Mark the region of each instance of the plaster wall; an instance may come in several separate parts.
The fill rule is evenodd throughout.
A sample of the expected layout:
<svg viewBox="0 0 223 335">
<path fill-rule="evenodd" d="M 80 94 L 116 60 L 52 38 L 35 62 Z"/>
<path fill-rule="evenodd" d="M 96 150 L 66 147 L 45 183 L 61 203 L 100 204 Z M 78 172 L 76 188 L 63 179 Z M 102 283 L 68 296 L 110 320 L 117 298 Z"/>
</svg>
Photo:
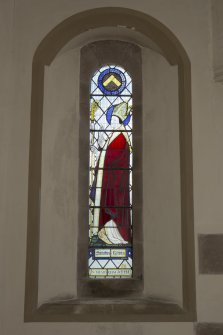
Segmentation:
<svg viewBox="0 0 223 335">
<path fill-rule="evenodd" d="M 142 54 L 143 76 L 143 206 L 144 240 L 144 278 L 145 294 L 162 299 L 177 301 L 181 306 L 182 302 L 182 253 L 181 236 L 180 171 L 179 126 L 178 83 L 177 66 L 172 66 L 160 55 L 150 49 L 144 48 Z"/>
<path fill-rule="evenodd" d="M 193 335 L 193 323 L 175 323 L 97 324 L 80 324 L 74 323 L 62 324 L 23 324 L 24 297 L 27 208 L 28 162 L 31 83 L 32 58 L 36 48 L 45 35 L 61 21 L 75 13 L 89 8 L 105 6 L 104 0 L 93 1 L 49 0 L 22 0 L 18 1 L 4 0 L 0 3 L 1 26 L 0 33 L 2 45 L 0 56 L 1 72 L 0 84 L 1 104 L 1 141 L 0 145 L 1 159 L 0 177 L 1 181 L 1 210 L 0 214 L 1 224 L 1 296 L 0 309 L 1 315 L 0 332 L 4 335 L 33 335 L 41 333 L 45 335 L 65 333 L 69 335 L 74 333 L 109 334 L 146 334 L 150 333 L 155 335 L 172 334 Z M 195 233 L 223 233 L 223 216 L 222 204 L 223 192 L 223 183 L 222 168 L 223 162 L 221 146 L 223 139 L 222 125 L 223 89 L 222 85 L 214 83 L 212 79 L 212 44 L 210 14 L 210 2 L 206 0 L 160 0 L 139 1 L 109 0 L 105 5 L 127 7 L 145 12 L 159 20 L 169 28 L 178 38 L 185 48 L 191 61 L 192 69 L 192 106 L 193 128 L 194 186 Z M 223 282 L 221 276 L 199 275 L 197 266 L 197 303 L 198 321 L 215 322 L 223 322 Z"/>
<path fill-rule="evenodd" d="M 77 244 L 78 210 L 77 202 L 78 194 L 79 120 L 79 50 L 74 49 L 67 52 L 56 59 L 51 66 L 45 68 L 43 120 L 42 165 L 40 234 L 39 287 L 39 302 L 54 298 L 60 299 L 60 296 L 68 298 L 76 295 L 76 278 L 77 258 L 76 248 Z"/>
</svg>

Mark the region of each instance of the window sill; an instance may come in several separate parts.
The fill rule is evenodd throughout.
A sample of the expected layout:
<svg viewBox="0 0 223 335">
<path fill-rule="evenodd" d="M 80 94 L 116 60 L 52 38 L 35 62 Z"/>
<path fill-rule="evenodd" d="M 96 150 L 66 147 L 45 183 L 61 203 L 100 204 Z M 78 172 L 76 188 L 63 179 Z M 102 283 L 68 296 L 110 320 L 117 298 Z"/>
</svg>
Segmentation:
<svg viewBox="0 0 223 335">
<path fill-rule="evenodd" d="M 178 322 L 195 321 L 197 316 L 183 309 L 175 303 L 161 301 L 140 297 L 141 298 L 129 299 L 76 299 L 69 301 L 59 302 L 55 301 L 42 304 L 34 313 L 25 316 L 25 322 L 103 322 L 111 322 L 115 321 L 124 322 L 143 322 L 147 321 L 154 322 L 158 321 L 161 322 Z"/>
<path fill-rule="evenodd" d="M 136 279 L 132 278 L 124 279 L 91 279 L 84 277 L 79 280 L 78 291 L 80 292 L 79 299 L 85 298 L 89 299 L 110 299 L 114 298 L 125 299 L 140 296 L 143 289 L 143 283 L 142 279 Z"/>
</svg>

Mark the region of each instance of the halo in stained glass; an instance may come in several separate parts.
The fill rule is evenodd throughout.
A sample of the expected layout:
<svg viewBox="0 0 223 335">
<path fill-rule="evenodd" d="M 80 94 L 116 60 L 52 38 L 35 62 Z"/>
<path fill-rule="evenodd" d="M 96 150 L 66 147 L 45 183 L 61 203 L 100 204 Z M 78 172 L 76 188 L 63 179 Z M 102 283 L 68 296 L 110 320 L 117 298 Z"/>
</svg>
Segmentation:
<svg viewBox="0 0 223 335">
<path fill-rule="evenodd" d="M 100 89 L 104 94 L 109 95 L 117 95 L 119 94 L 125 89 L 126 85 L 126 78 L 123 72 L 116 68 L 109 68 L 107 69 L 106 69 L 99 75 L 98 80 L 98 85 Z"/>
</svg>

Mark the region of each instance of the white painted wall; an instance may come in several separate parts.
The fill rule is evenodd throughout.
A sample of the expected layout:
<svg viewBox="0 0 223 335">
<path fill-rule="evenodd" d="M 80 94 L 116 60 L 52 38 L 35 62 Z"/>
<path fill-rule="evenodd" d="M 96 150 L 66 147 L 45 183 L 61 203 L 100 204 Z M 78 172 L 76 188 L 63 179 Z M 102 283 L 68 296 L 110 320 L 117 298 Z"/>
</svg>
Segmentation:
<svg viewBox="0 0 223 335">
<path fill-rule="evenodd" d="M 154 297 L 175 301 L 181 305 L 182 303 L 182 260 L 181 227 L 180 160 L 179 137 L 179 115 L 178 92 L 178 70 L 176 66 L 171 66 L 161 55 L 147 48 L 143 48 L 142 53 L 143 75 L 143 213 L 144 235 L 144 277 L 145 293 Z"/>
<path fill-rule="evenodd" d="M 193 335 L 193 327 L 192 323 L 159 323 L 113 324 L 109 323 L 91 324 L 48 324 L 23 324 L 25 274 L 26 230 L 27 220 L 28 155 L 30 111 L 32 57 L 39 43 L 50 30 L 62 21 L 76 12 L 95 7 L 105 6 L 105 2 L 101 0 L 88 1 L 58 0 L 22 0 L 18 1 L 2 0 L 0 4 L 0 38 L 1 44 L 0 63 L 1 69 L 0 86 L 1 104 L 0 113 L 1 129 L 0 142 L 1 164 L 0 170 L 1 188 L 0 198 L 1 202 L 0 220 L 1 234 L 0 310 L 1 316 L 0 333 L 4 335 L 33 335 L 41 333 L 45 335 L 84 333 L 90 332 L 94 334 L 148 334 L 161 335 L 171 334 Z M 106 0 L 106 6 L 122 6 L 143 11 L 164 23 L 179 39 L 185 48 L 191 61 L 192 71 L 193 150 L 194 164 L 194 189 L 195 229 L 196 233 L 223 233 L 223 209 L 222 205 L 223 193 L 223 163 L 222 150 L 223 136 L 222 125 L 223 89 L 222 85 L 213 82 L 212 61 L 212 41 L 210 16 L 210 2 L 206 0 L 140 0 L 136 1 L 130 0 Z M 223 281 L 221 276 L 202 276 L 197 274 L 197 308 L 199 321 L 214 322 L 223 320 Z"/>
<path fill-rule="evenodd" d="M 79 146 L 79 50 L 70 50 L 56 58 L 51 66 L 45 68 L 43 119 L 42 164 L 41 199 L 40 222 L 40 248 L 39 271 L 39 302 L 54 298 L 75 296 L 76 292 L 76 256 L 78 217 L 78 208 L 77 204 L 78 192 L 78 168 Z"/>
</svg>

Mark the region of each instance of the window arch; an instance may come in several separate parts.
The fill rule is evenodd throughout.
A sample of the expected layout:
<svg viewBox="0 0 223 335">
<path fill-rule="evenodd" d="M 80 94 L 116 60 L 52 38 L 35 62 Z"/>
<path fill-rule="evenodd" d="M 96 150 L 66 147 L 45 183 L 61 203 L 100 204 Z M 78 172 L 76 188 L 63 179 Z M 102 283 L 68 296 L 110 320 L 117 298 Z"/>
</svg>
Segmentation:
<svg viewBox="0 0 223 335">
<path fill-rule="evenodd" d="M 113 8 L 99 8 L 76 14 L 67 19 L 52 30 L 43 40 L 38 47 L 33 58 L 32 77 L 31 123 L 30 132 L 29 196 L 28 201 L 27 257 L 26 272 L 25 321 L 102 321 L 100 312 L 103 304 L 103 311 L 108 311 L 104 315 L 104 321 L 128 321 L 131 314 L 131 321 L 191 321 L 196 319 L 195 298 L 194 257 L 193 210 L 192 146 L 191 129 L 191 78 L 190 61 L 186 52 L 179 41 L 170 30 L 157 20 L 146 14 L 129 9 L 111 7 Z M 61 49 L 74 37 L 92 28 L 111 26 L 116 27 L 120 25 L 124 26 L 132 32 L 132 28 L 147 37 L 157 44 L 167 61 L 171 64 L 177 65 L 179 77 L 179 120 L 180 142 L 181 181 L 182 227 L 182 250 L 183 298 L 182 307 L 171 303 L 163 304 L 140 301 L 134 304 L 124 303 L 117 305 L 112 299 L 108 305 L 95 302 L 93 309 L 80 303 L 79 299 L 72 304 L 48 303 L 38 306 L 38 281 L 40 237 L 39 232 L 40 220 L 40 210 L 39 197 L 41 186 L 41 159 L 42 151 L 41 146 L 42 134 L 44 84 L 44 73 L 46 65 L 50 65 Z M 81 96 L 81 103 L 82 111 L 86 111 L 81 117 L 80 127 L 81 131 L 85 129 L 84 134 L 88 133 L 89 104 L 86 105 Z M 104 284 L 97 281 L 100 285 L 86 286 L 84 282 L 82 288 L 80 278 L 78 280 L 79 292 L 86 293 L 99 291 Z M 133 279 L 140 279 L 140 269 L 141 265 L 137 263 L 134 268 Z M 88 237 L 85 241 L 87 234 L 81 234 L 80 243 L 86 249 L 88 245 Z M 80 140 L 88 153 L 88 138 L 80 135 Z M 133 235 L 139 234 L 139 241 L 134 248 L 134 256 L 140 249 L 140 232 L 136 230 Z M 86 77 L 88 84 L 90 79 L 87 75 L 89 68 L 86 68 L 85 79 L 83 83 L 81 78 L 81 87 L 86 88 Z M 88 193 L 81 192 L 80 199 L 88 205 Z M 138 156 L 140 151 L 134 149 L 135 171 L 137 171 Z M 121 295 L 125 295 L 125 279 L 119 287 Z M 82 279 L 87 272 L 87 266 L 78 273 Z M 83 220 L 82 214 L 86 213 L 86 208 L 80 208 L 79 217 Z M 88 223 L 85 219 L 84 228 L 78 227 L 88 232 Z M 137 199 L 141 198 L 141 192 L 136 186 Z M 78 262 L 83 264 L 83 256 L 79 253 Z M 88 177 L 86 182 L 82 188 L 88 190 Z M 88 155 L 84 159 L 84 163 L 88 167 Z M 97 66 L 94 70 L 103 65 L 99 60 Z M 141 131 L 142 124 L 140 122 L 137 128 Z M 110 63 L 116 63 L 114 59 Z M 109 290 L 112 296 L 113 290 Z M 134 148 L 138 145 L 136 141 Z M 140 217 L 140 210 L 137 215 Z"/>
</svg>

